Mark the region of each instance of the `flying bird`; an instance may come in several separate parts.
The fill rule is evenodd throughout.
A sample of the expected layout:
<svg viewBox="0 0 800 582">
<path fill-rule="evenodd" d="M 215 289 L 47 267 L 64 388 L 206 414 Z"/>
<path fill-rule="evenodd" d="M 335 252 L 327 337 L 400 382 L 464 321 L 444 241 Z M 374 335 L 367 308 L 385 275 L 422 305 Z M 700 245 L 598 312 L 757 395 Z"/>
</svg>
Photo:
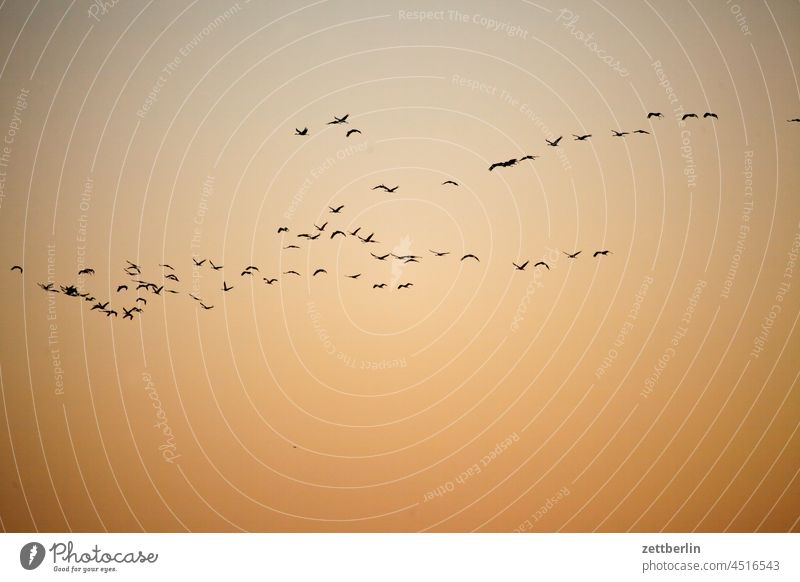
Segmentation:
<svg viewBox="0 0 800 582">
<path fill-rule="evenodd" d="M 329 209 L 331 213 L 335 213 L 338 214 L 344 207 L 344 205 L 340 205 L 340 206 L 334 208 L 334 207 L 329 206 Z"/>
<path fill-rule="evenodd" d="M 314 225 L 316 229 L 320 232 L 323 232 L 326 227 L 328 224 L 327 220 L 322 226 L 317 226 L 315 223 Z"/>
<path fill-rule="evenodd" d="M 131 310 L 125 309 L 123 306 L 123 313 L 124 311 L 123 319 L 133 319 L 133 315 L 134 311 L 136 308 L 135 307 L 130 309 Z"/>
<path fill-rule="evenodd" d="M 456 182 L 452 180 L 447 180 L 443 182 L 442 181 L 442 185 L 452 185 L 456 186 L 460 185 Z"/>
<path fill-rule="evenodd" d="M 223 286 L 222 290 L 225 292 L 229 291 L 233 289 L 233 286 L 227 286 L 227 284 L 224 280 L 223 282 Z"/>
<path fill-rule="evenodd" d="M 219 270 L 223 268 L 223 265 L 216 265 L 211 261 L 209 259 L 209 263 L 213 270 Z"/>
<path fill-rule="evenodd" d="M 369 234 L 366 238 L 362 237 L 357 237 L 364 243 L 376 243 L 380 242 L 373 239 L 374 233 Z"/>
<path fill-rule="evenodd" d="M 245 269 L 246 270 L 242 271 L 241 276 L 248 275 L 252 276 L 253 274 L 253 272 L 249 270 Z"/>
<path fill-rule="evenodd" d="M 534 268 L 539 266 L 543 266 L 550 270 L 550 268 L 548 264 L 543 261 L 540 261 L 534 264 Z"/>
<path fill-rule="evenodd" d="M 45 291 L 49 291 L 58 292 L 57 290 L 53 289 L 53 287 L 54 283 L 50 282 L 46 283 L 48 284 L 40 283 L 36 283 Z"/>
<path fill-rule="evenodd" d="M 350 275 L 346 275 L 347 278 L 356 279 L 360 277 L 361 273 L 357 273 L 359 274 Z"/>
<path fill-rule="evenodd" d="M 167 275 L 166 274 L 165 279 L 167 279 L 172 280 L 178 282 L 179 282 L 179 280 L 177 276 L 171 273 Z"/>
<path fill-rule="evenodd" d="M 568 253 L 569 252 L 562 251 L 568 258 L 573 259 L 577 257 L 582 251 L 578 251 L 572 254 Z"/>
<path fill-rule="evenodd" d="M 167 264 L 160 264 L 158 265 L 164 268 L 167 268 L 174 271 L 174 269 L 171 265 Z"/>
<path fill-rule="evenodd" d="M 527 261 L 521 265 L 517 265 L 516 263 L 512 262 L 513 265 L 516 269 L 520 271 L 524 271 L 529 262 L 530 261 Z"/>
<path fill-rule="evenodd" d="M 406 284 L 402 284 L 398 285 L 397 289 L 409 288 L 409 287 L 413 286 L 413 283 L 404 283 Z"/>
<path fill-rule="evenodd" d="M 295 135 L 300 136 L 306 136 L 308 133 L 308 128 L 306 127 L 305 126 L 302 130 L 295 128 Z"/>
<path fill-rule="evenodd" d="M 787 120 L 787 122 L 795 122 L 800 123 L 800 118 L 795 118 Z"/>
<path fill-rule="evenodd" d="M 601 250 L 593 253 L 593 257 L 596 257 L 600 255 L 606 256 L 609 254 L 614 254 L 610 252 L 612 251 L 606 250 Z"/>
<path fill-rule="evenodd" d="M 435 255 L 435 256 L 440 257 L 450 254 L 449 252 L 442 252 L 431 250 L 429 248 L 429 251 Z"/>
<path fill-rule="evenodd" d="M 250 270 L 260 271 L 259 270 L 257 266 L 250 265 L 245 268 L 245 270 L 251 271 Z"/>
<path fill-rule="evenodd" d="M 195 258 L 192 258 L 193 261 L 195 266 L 200 267 L 206 262 L 206 259 L 199 261 Z"/>
<path fill-rule="evenodd" d="M 711 118 L 718 119 L 718 115 L 712 112 L 706 112 L 705 114 L 704 112 L 703 118 Z"/>
<path fill-rule="evenodd" d="M 297 272 L 293 270 L 290 270 L 285 272 L 282 274 L 287 274 L 285 275 L 292 274 L 298 276 L 300 276 L 301 275 Z"/>
<path fill-rule="evenodd" d="M 145 298 L 141 297 L 137 297 L 135 300 L 135 302 L 141 302 L 146 305 L 147 302 Z"/>
<path fill-rule="evenodd" d="M 23 273 L 23 271 L 22 267 L 18 265 L 13 265 L 10 270 L 13 271 L 17 270 L 21 273 Z"/>
<path fill-rule="evenodd" d="M 269 278 L 263 278 L 264 282 L 269 285 L 271 285 L 276 282 L 279 280 L 277 278 L 273 278 L 267 279 Z"/>
<path fill-rule="evenodd" d="M 327 274 L 327 271 L 323 268 L 318 268 L 313 272 L 312 277 L 317 275 L 320 274 Z"/>
<path fill-rule="evenodd" d="M 122 284 L 117 287 L 116 291 L 119 292 L 123 290 L 128 290 L 128 286 L 124 284 Z"/>
<path fill-rule="evenodd" d="M 360 130 L 356 129 L 351 129 L 347 131 L 346 136 L 346 137 L 350 137 L 352 134 L 356 133 L 360 134 L 362 133 Z"/>
<path fill-rule="evenodd" d="M 360 231 L 361 227 L 359 227 L 354 230 L 354 231 L 348 233 L 352 236 L 358 236 L 358 232 Z"/>
<path fill-rule="evenodd" d="M 628 135 L 628 132 L 622 132 L 614 130 L 611 130 L 614 137 L 623 137 L 626 135 Z"/>
<path fill-rule="evenodd" d="M 279 227 L 277 231 L 278 235 L 279 234 L 283 232 L 287 232 L 289 231 L 288 227 Z"/>
<path fill-rule="evenodd" d="M 373 289 L 378 288 L 385 288 L 386 286 L 386 284 L 385 283 L 381 283 L 379 284 L 375 284 L 373 285 Z"/>
<path fill-rule="evenodd" d="M 649 136 L 649 132 L 645 130 L 641 129 L 638 129 L 633 132 L 633 133 L 638 134 L 648 134 Z"/>
<path fill-rule="evenodd" d="M 301 248 L 297 245 L 291 244 L 287 246 L 283 248 L 285 249 L 297 249 Z"/>
<path fill-rule="evenodd" d="M 207 310 L 209 310 L 213 308 L 214 307 L 213 305 L 209 306 L 204 304 L 202 301 L 199 301 L 200 306 L 204 309 Z"/>
<path fill-rule="evenodd" d="M 478 258 L 478 257 L 473 254 L 466 254 L 461 258 L 461 262 L 462 261 L 468 258 L 472 258 L 479 262 L 480 262 Z"/>
<path fill-rule="evenodd" d="M 527 160 L 533 160 L 538 159 L 536 158 L 540 156 L 532 155 L 525 155 L 519 159 L 519 162 Z"/>
<path fill-rule="evenodd" d="M 516 158 L 501 162 L 497 162 L 490 165 L 489 172 L 498 167 L 510 167 L 516 165 L 518 161 Z"/>
<path fill-rule="evenodd" d="M 574 137 L 576 141 L 583 141 L 593 136 L 591 134 L 587 134 L 581 135 L 572 134 Z"/>
<path fill-rule="evenodd" d="M 546 139 L 545 141 L 546 141 L 548 145 L 554 147 L 558 146 L 558 145 L 561 140 L 563 136 L 559 136 L 559 137 L 552 141 Z"/>
<path fill-rule="evenodd" d="M 392 253 L 388 253 L 382 256 L 377 255 L 373 253 L 370 253 L 373 257 L 377 259 L 382 261 L 387 259 L 390 255 Z"/>
<path fill-rule="evenodd" d="M 105 313 L 107 317 L 112 316 L 117 317 L 118 315 L 117 311 L 113 310 L 103 310 L 103 313 Z"/>
<path fill-rule="evenodd" d="M 94 275 L 95 273 L 94 269 L 90 268 L 85 268 L 80 270 L 79 269 L 78 275 Z"/>
<path fill-rule="evenodd" d="M 681 121 L 684 121 L 689 118 L 698 118 L 698 115 L 693 113 L 687 113 L 682 116 Z"/>
<path fill-rule="evenodd" d="M 109 303 L 108 301 L 104 303 L 102 303 L 98 302 L 94 305 L 91 307 L 90 311 L 95 309 L 102 310 L 106 310 Z"/>
<path fill-rule="evenodd" d="M 662 118 L 663 116 L 664 115 L 660 112 L 649 112 L 647 115 L 647 119 L 654 118 L 652 117 L 658 118 Z"/>
<path fill-rule="evenodd" d="M 345 231 L 337 230 L 331 234 L 330 238 L 333 239 L 337 234 L 341 234 L 341 235 L 346 237 Z"/>
<path fill-rule="evenodd" d="M 397 186 L 390 188 L 383 184 L 380 184 L 372 188 L 372 190 L 381 189 L 388 193 L 392 193 L 396 191 L 397 190 L 399 186 Z"/>
<path fill-rule="evenodd" d="M 312 236 L 308 236 L 308 239 L 311 240 L 315 240 L 319 238 L 320 237 L 320 233 L 315 234 L 317 235 Z"/>
<path fill-rule="evenodd" d="M 152 292 L 157 295 L 161 295 L 160 294 L 163 289 L 163 285 L 161 286 L 156 286 L 155 284 L 151 284 L 151 292 Z"/>
<path fill-rule="evenodd" d="M 327 123 L 328 124 L 336 124 L 347 123 L 347 121 L 346 121 L 349 116 L 349 114 L 345 114 L 345 115 L 341 117 L 342 118 L 334 116 L 334 120 Z"/>
</svg>

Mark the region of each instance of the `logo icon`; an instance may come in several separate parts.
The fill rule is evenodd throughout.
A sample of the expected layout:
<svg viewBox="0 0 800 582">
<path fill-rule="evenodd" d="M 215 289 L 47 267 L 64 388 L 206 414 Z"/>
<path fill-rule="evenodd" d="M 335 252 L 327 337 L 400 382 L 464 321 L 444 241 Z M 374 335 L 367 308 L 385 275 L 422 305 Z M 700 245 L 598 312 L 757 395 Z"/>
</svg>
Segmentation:
<svg viewBox="0 0 800 582">
<path fill-rule="evenodd" d="M 20 552 L 20 562 L 23 568 L 27 570 L 33 570 L 40 566 L 44 559 L 46 551 L 43 545 L 37 542 L 29 542 L 23 546 Z"/>
</svg>

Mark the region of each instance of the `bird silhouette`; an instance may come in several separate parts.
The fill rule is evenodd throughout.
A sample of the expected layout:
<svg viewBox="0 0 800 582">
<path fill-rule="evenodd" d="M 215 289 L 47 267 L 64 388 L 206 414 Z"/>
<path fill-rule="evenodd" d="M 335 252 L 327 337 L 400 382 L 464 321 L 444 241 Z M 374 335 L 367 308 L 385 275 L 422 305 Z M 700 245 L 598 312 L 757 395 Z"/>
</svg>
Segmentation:
<svg viewBox="0 0 800 582">
<path fill-rule="evenodd" d="M 285 272 L 282 274 L 287 274 L 285 275 L 292 274 L 298 276 L 301 274 L 293 270 L 290 270 Z"/>
<path fill-rule="evenodd" d="M 452 180 L 447 180 L 443 182 L 442 181 L 442 185 L 452 185 L 456 186 L 460 185 L 456 182 Z"/>
<path fill-rule="evenodd" d="M 49 282 L 45 284 L 43 283 L 37 283 L 40 288 L 41 288 L 45 291 L 52 291 L 57 292 L 53 287 L 54 283 L 50 282 Z"/>
<path fill-rule="evenodd" d="M 554 147 L 558 146 L 558 145 L 561 140 L 563 136 L 559 136 L 559 137 L 552 141 L 545 139 L 548 145 Z"/>
<path fill-rule="evenodd" d="M 90 268 L 85 268 L 80 270 L 79 269 L 78 275 L 94 275 L 95 273 L 94 269 Z"/>
<path fill-rule="evenodd" d="M 217 270 L 221 270 L 223 267 L 223 265 L 218 265 L 214 264 L 210 259 L 209 262 L 209 263 L 212 269 L 216 271 Z"/>
<path fill-rule="evenodd" d="M 320 274 L 327 274 L 327 271 L 323 268 L 318 268 L 313 272 L 312 277 L 317 275 Z"/>
<path fill-rule="evenodd" d="M 387 259 L 391 254 L 392 253 L 388 253 L 382 256 L 377 255 L 373 253 L 370 253 L 373 257 L 377 259 L 382 261 Z"/>
<path fill-rule="evenodd" d="M 320 237 L 320 233 L 315 234 L 317 235 L 312 236 L 308 236 L 308 239 L 311 240 L 315 240 L 319 238 Z"/>
<path fill-rule="evenodd" d="M 128 286 L 124 284 L 120 285 L 119 285 L 116 290 L 117 292 L 121 292 L 123 290 L 128 290 Z"/>
<path fill-rule="evenodd" d="M 520 271 L 524 271 L 529 262 L 530 261 L 527 261 L 521 265 L 517 265 L 516 263 L 512 262 L 513 265 L 516 269 Z"/>
<path fill-rule="evenodd" d="M 21 273 L 23 273 L 23 271 L 22 267 L 18 265 L 15 265 L 10 268 L 10 271 L 14 271 L 17 270 Z"/>
<path fill-rule="evenodd" d="M 527 160 L 534 160 L 538 158 L 540 156 L 532 155 L 525 155 L 518 160 L 519 162 Z"/>
<path fill-rule="evenodd" d="M 308 133 L 308 128 L 306 127 L 305 126 L 302 130 L 295 128 L 295 135 L 300 136 L 306 136 Z"/>
<path fill-rule="evenodd" d="M 412 284 L 414 283 L 404 283 L 406 284 L 401 284 L 397 286 L 397 289 L 409 288 L 414 285 Z"/>
<path fill-rule="evenodd" d="M 652 117 L 658 118 L 662 118 L 663 116 L 664 115 L 660 112 L 649 112 L 647 115 L 647 119 L 654 118 Z"/>
<path fill-rule="evenodd" d="M 641 129 L 636 129 L 638 130 L 633 131 L 633 133 L 638 134 L 648 134 L 649 136 L 649 132 L 645 130 Z"/>
<path fill-rule="evenodd" d="M 373 239 L 374 235 L 374 233 L 372 233 L 366 237 L 357 237 L 364 243 L 378 243 L 379 241 Z"/>
<path fill-rule="evenodd" d="M 141 302 L 146 305 L 147 302 L 145 298 L 141 297 L 137 297 L 135 300 L 135 302 Z"/>
<path fill-rule="evenodd" d="M 357 279 L 360 277 L 361 273 L 357 273 L 359 274 L 350 275 L 346 275 L 347 278 L 356 279 Z"/>
<path fill-rule="evenodd" d="M 375 284 L 373 285 L 373 289 L 378 288 L 385 288 L 386 286 L 386 284 L 385 283 L 381 283 L 379 284 Z"/>
<path fill-rule="evenodd" d="M 681 121 L 684 121 L 689 118 L 698 118 L 698 115 L 693 113 L 687 113 L 682 116 Z"/>
<path fill-rule="evenodd" d="M 476 255 L 469 253 L 471 254 L 466 254 L 459 260 L 463 261 L 468 258 L 472 258 L 479 262 L 481 262 L 480 261 L 477 256 L 474 256 Z"/>
<path fill-rule="evenodd" d="M 543 266 L 550 270 L 550 269 L 549 265 L 545 262 L 544 261 L 540 261 L 534 264 L 534 268 L 539 266 Z"/>
<path fill-rule="evenodd" d="M 314 225 L 316 229 L 320 232 L 323 232 L 325 228 L 328 224 L 327 220 L 322 226 L 317 226 L 315 223 Z"/>
<path fill-rule="evenodd" d="M 151 292 L 157 295 L 161 295 L 160 294 L 163 289 L 163 285 L 161 286 L 155 286 L 153 283 L 150 289 L 152 291 Z"/>
<path fill-rule="evenodd" d="M 372 190 L 381 189 L 388 193 L 392 193 L 396 191 L 399 187 L 399 186 L 392 187 L 392 188 L 388 187 L 383 184 L 380 184 L 372 188 Z"/>
<path fill-rule="evenodd" d="M 133 315 L 134 311 L 137 308 L 125 309 L 123 306 L 123 313 L 124 311 L 123 319 L 133 319 Z"/>
<path fill-rule="evenodd" d="M 106 314 L 107 317 L 112 316 L 117 317 L 118 315 L 117 311 L 113 310 L 103 310 L 102 312 Z"/>
<path fill-rule="evenodd" d="M 278 235 L 279 234 L 283 232 L 287 232 L 289 231 L 288 227 L 279 227 L 277 231 Z"/>
<path fill-rule="evenodd" d="M 350 234 L 352 236 L 358 236 L 358 232 L 360 231 L 361 227 L 359 227 L 354 230 L 354 231 L 347 233 Z"/>
<path fill-rule="evenodd" d="M 703 118 L 711 118 L 718 119 L 718 115 L 712 112 L 706 112 L 705 114 L 704 112 Z"/>
<path fill-rule="evenodd" d="M 329 209 L 331 213 L 335 213 L 336 214 L 340 213 L 341 211 L 344 207 L 344 205 L 341 205 L 337 207 L 333 207 L 329 206 Z"/>
<path fill-rule="evenodd" d="M 255 271 L 259 271 L 259 269 L 257 266 L 249 265 L 244 269 L 250 271 L 254 270 Z"/>
<path fill-rule="evenodd" d="M 193 299 L 197 301 L 201 301 L 201 299 L 193 294 L 191 293 L 189 293 L 189 296 Z"/>
<path fill-rule="evenodd" d="M 346 137 L 350 137 L 352 134 L 356 133 L 360 134 L 362 133 L 360 130 L 356 129 L 351 129 L 346 132 Z"/>
<path fill-rule="evenodd" d="M 346 237 L 345 231 L 337 230 L 333 232 L 330 237 L 332 239 L 338 234 L 339 234 Z"/>
<path fill-rule="evenodd" d="M 800 118 L 794 118 L 787 120 L 787 122 L 795 122 L 800 123 Z"/>
<path fill-rule="evenodd" d="M 102 311 L 103 310 L 107 309 L 109 302 L 109 301 L 104 302 L 106 303 L 102 303 L 98 302 L 94 305 L 91 307 L 90 311 L 97 309 Z"/>
<path fill-rule="evenodd" d="M 623 137 L 626 135 L 628 135 L 628 132 L 624 132 L 613 130 L 611 130 L 614 137 Z"/>
<path fill-rule="evenodd" d="M 587 134 L 581 135 L 571 134 L 575 137 L 575 141 L 583 141 L 593 136 L 591 134 Z"/>
<path fill-rule="evenodd" d="M 199 261 L 195 258 L 192 258 L 193 261 L 195 266 L 200 267 L 206 262 L 206 259 Z"/>
<path fill-rule="evenodd" d="M 269 285 L 271 285 L 279 280 L 276 278 L 263 278 L 264 282 Z"/>
<path fill-rule="evenodd" d="M 297 245 L 291 244 L 284 247 L 282 248 L 286 249 L 297 249 L 301 248 Z"/>
<path fill-rule="evenodd" d="M 242 271 L 241 276 L 248 275 L 252 276 L 253 274 L 253 272 L 249 270 L 245 269 L 246 270 Z"/>
<path fill-rule="evenodd" d="M 429 248 L 429 251 L 435 255 L 435 256 L 440 257 L 450 254 L 449 252 L 443 252 L 431 250 Z"/>
<path fill-rule="evenodd" d="M 229 291 L 233 289 L 233 286 L 228 286 L 226 282 L 224 280 L 223 282 L 223 286 L 222 290 L 225 292 Z"/>
<path fill-rule="evenodd" d="M 179 280 L 177 276 L 171 273 L 167 275 L 166 274 L 165 279 L 172 280 L 176 282 L 179 282 Z"/>
<path fill-rule="evenodd" d="M 168 264 L 159 264 L 160 267 L 167 268 L 174 271 L 174 267 Z"/>
<path fill-rule="evenodd" d="M 311 238 L 311 235 L 307 233 L 301 233 L 297 235 L 297 238 Z"/>
<path fill-rule="evenodd" d="M 141 271 L 141 269 L 139 265 L 132 262 L 126 259 L 127 264 L 128 262 L 128 267 L 125 268 L 127 268 L 135 270 L 139 272 Z"/>
<path fill-rule="evenodd" d="M 510 167 L 516 165 L 518 160 L 515 158 L 502 162 L 497 162 L 490 165 L 489 172 L 498 167 Z"/>
<path fill-rule="evenodd" d="M 341 117 L 338 117 L 334 116 L 334 120 L 327 123 L 328 124 L 336 124 L 347 123 L 347 121 L 346 121 L 349 116 L 349 114 L 345 114 L 345 115 L 340 118 Z"/>
<path fill-rule="evenodd" d="M 562 251 L 568 258 L 573 259 L 577 257 L 582 251 L 578 251 L 572 254 L 568 253 L 569 252 Z"/>
<path fill-rule="evenodd" d="M 601 250 L 593 253 L 593 257 L 596 257 L 600 255 L 605 256 L 606 256 L 609 254 L 614 254 L 610 252 L 612 251 L 606 250 Z"/>
<path fill-rule="evenodd" d="M 205 310 L 209 310 L 213 308 L 215 306 L 211 305 L 210 306 L 205 304 L 201 301 L 199 301 L 199 305 Z"/>
</svg>

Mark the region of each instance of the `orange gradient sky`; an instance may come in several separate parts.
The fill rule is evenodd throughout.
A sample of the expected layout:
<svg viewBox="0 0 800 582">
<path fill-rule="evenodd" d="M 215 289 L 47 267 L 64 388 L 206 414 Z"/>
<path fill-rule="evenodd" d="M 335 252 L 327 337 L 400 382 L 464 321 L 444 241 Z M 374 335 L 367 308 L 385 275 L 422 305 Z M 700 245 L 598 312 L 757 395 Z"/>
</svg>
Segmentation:
<svg viewBox="0 0 800 582">
<path fill-rule="evenodd" d="M 799 531 L 800 411 L 797 319 L 800 314 L 800 169 L 800 97 L 798 81 L 800 6 L 781 2 L 461 2 L 457 5 L 392 2 L 321 1 L 300 5 L 253 2 L 98 3 L 83 1 L 42 6 L 11 0 L 0 6 L 0 228 L 0 404 L 0 521 L 7 531 Z M 120 313 L 107 318 L 88 302 L 36 287 L 46 281 L 74 285 Z M 137 291 L 123 270 L 126 259 L 141 265 L 141 278 L 179 293 Z M 528 154 L 538 158 L 488 172 L 489 164 Z M 422 256 L 419 263 L 374 259 L 369 253 Z M 132 321 L 120 317 L 140 296 L 148 301 Z M 379 243 L 329 234 L 359 228 Z M 328 221 L 318 241 L 297 238 Z M 174 266 L 178 282 L 165 280 L 162 262 Z M 392 193 L 372 189 L 379 183 L 400 187 Z M 240 275 L 248 264 L 260 268 L 256 276 Z M 611 130 L 648 131 L 614 138 Z M 327 124 L 348 112 L 348 124 Z"/>
</svg>

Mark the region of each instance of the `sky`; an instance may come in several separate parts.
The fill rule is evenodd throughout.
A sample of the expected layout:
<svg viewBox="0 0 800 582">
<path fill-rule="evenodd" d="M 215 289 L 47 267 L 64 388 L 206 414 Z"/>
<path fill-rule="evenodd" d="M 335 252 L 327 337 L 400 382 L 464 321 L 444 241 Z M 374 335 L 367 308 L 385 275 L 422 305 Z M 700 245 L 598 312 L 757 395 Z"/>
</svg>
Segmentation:
<svg viewBox="0 0 800 582">
<path fill-rule="evenodd" d="M 325 1 L 288 5 L 276 2 L 55 2 L 43 5 L 11 0 L 0 5 L 0 399 L 0 524 L 5 531 L 447 531 L 451 532 L 800 531 L 800 411 L 797 319 L 800 315 L 800 169 L 800 91 L 798 80 L 800 5 L 783 1 L 610 1 L 433 3 Z M 82 298 L 40 289 L 48 282 L 89 294 Z M 491 163 L 535 157 L 488 171 Z"/>
</svg>

